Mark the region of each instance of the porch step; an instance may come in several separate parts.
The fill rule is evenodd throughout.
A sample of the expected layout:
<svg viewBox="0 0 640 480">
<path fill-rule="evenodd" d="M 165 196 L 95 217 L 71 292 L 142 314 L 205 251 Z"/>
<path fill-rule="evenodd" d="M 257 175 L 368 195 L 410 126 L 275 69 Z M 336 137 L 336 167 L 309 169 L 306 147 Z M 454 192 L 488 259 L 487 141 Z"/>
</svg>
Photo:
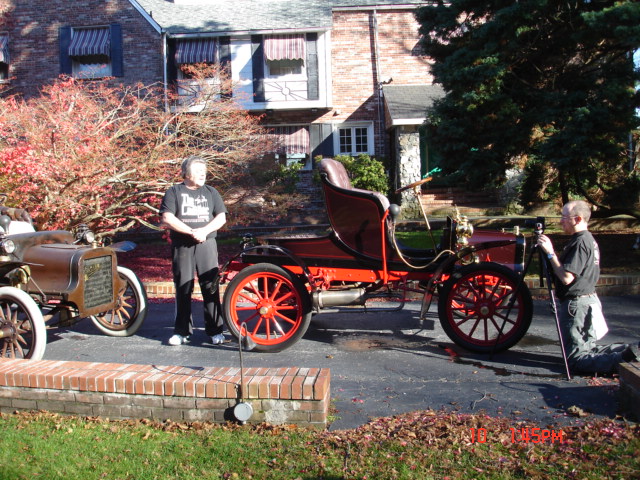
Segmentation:
<svg viewBox="0 0 640 480">
<path fill-rule="evenodd" d="M 446 187 L 448 188 L 431 188 L 422 192 L 420 200 L 427 214 L 450 213 L 456 205 L 461 213 L 467 215 L 492 215 L 501 211 L 502 207 L 496 194 L 491 192 L 472 192 L 459 188 Z"/>
</svg>

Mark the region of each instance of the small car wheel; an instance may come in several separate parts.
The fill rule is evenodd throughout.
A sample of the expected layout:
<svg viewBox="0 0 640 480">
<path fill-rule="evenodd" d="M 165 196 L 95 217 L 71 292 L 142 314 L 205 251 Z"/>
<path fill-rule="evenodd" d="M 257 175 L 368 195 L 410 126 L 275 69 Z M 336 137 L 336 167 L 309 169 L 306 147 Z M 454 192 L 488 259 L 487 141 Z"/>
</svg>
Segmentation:
<svg viewBox="0 0 640 480">
<path fill-rule="evenodd" d="M 0 328 L 4 334 L 0 341 L 0 358 L 15 359 L 27 359 L 38 360 L 42 359 L 46 347 L 47 335 L 45 324 L 41 311 L 36 303 L 26 292 L 13 287 L 0 287 Z"/>
<path fill-rule="evenodd" d="M 442 327 L 451 340 L 468 350 L 479 353 L 499 352 L 515 345 L 526 333 L 532 320 L 533 306 L 529 289 L 523 284 L 514 299 L 513 295 L 519 282 L 519 276 L 511 270 L 501 265 L 488 262 L 464 266 L 453 272 L 451 276 L 444 284 L 439 292 L 438 313 Z M 513 304 L 509 307 L 511 300 Z"/>
<path fill-rule="evenodd" d="M 284 350 L 298 341 L 305 333 L 309 325 L 312 313 L 310 297 L 304 284 L 297 276 L 279 266 L 265 263 L 250 266 L 239 272 L 231 281 L 227 287 L 224 295 L 223 308 L 228 329 L 237 339 L 247 334 L 255 345 L 255 351 L 274 352 Z M 242 331 L 242 323 L 246 324 L 247 332 Z"/>
<path fill-rule="evenodd" d="M 107 335 L 121 337 L 134 335 L 142 325 L 146 317 L 148 308 L 146 292 L 141 282 L 134 272 L 124 267 L 118 266 L 117 271 L 121 278 L 125 280 L 125 286 L 118 293 L 118 305 L 112 310 L 96 315 L 90 317 L 93 322 L 98 329 Z"/>
</svg>

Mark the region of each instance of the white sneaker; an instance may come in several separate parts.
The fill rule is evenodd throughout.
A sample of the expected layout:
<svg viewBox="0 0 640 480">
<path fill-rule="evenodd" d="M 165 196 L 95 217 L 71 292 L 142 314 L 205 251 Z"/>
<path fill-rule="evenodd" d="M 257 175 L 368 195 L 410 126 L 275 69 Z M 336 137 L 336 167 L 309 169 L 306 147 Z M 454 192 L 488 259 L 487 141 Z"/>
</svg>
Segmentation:
<svg viewBox="0 0 640 480">
<path fill-rule="evenodd" d="M 223 334 L 218 334 L 213 336 L 212 335 L 211 340 L 213 345 L 218 345 L 224 343 L 225 339 L 225 338 Z"/>
<path fill-rule="evenodd" d="M 189 342 L 189 337 L 187 336 L 183 336 L 176 334 L 175 334 L 168 340 L 168 344 L 174 346 L 178 346 Z"/>
</svg>

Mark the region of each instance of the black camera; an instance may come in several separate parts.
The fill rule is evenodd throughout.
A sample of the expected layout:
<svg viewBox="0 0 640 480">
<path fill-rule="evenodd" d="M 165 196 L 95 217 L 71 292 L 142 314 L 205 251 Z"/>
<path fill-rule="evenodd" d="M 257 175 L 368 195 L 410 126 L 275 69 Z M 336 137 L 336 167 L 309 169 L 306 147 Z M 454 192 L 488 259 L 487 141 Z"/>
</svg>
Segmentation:
<svg viewBox="0 0 640 480">
<path fill-rule="evenodd" d="M 537 217 L 535 220 L 531 219 L 525 221 L 525 227 L 533 227 L 533 232 L 536 237 L 542 235 L 545 229 L 545 224 L 546 222 L 544 217 Z"/>
</svg>

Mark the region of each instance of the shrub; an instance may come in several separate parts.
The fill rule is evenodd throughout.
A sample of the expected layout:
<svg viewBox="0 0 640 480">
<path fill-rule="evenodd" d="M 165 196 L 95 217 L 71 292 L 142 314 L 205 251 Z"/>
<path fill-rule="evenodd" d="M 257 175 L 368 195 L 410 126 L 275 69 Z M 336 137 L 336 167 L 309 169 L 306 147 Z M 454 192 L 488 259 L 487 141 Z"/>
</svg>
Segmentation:
<svg viewBox="0 0 640 480">
<path fill-rule="evenodd" d="M 335 160 L 340 161 L 345 167 L 354 187 L 362 189 L 376 191 L 386 195 L 389 190 L 389 178 L 383 163 L 367 154 L 361 154 L 356 157 L 345 155 L 336 156 Z"/>
</svg>

